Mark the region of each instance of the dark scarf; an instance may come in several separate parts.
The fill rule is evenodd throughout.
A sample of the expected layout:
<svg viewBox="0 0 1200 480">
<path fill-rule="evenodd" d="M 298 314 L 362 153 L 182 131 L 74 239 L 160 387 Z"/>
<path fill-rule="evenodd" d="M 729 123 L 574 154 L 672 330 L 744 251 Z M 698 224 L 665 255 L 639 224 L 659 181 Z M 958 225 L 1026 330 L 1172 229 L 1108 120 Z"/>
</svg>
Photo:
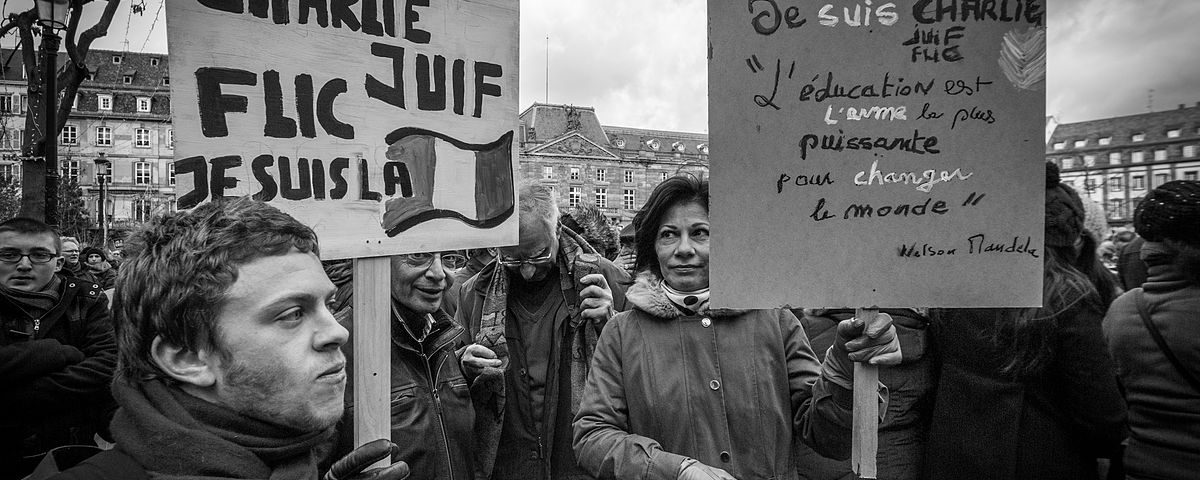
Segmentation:
<svg viewBox="0 0 1200 480">
<path fill-rule="evenodd" d="M 58 275 L 53 275 L 50 282 L 40 291 L 31 292 L 15 289 L 0 285 L 0 294 L 10 299 L 12 303 L 25 313 L 30 319 L 41 318 L 59 303 L 62 294 L 61 289 L 62 282 Z"/>
<path fill-rule="evenodd" d="M 334 428 L 316 432 L 301 432 L 244 416 L 186 393 L 157 379 L 136 383 L 118 378 L 112 386 L 113 393 L 120 407 L 112 422 L 111 429 L 119 449 L 131 456 L 149 472 L 152 478 L 177 480 L 194 479 L 261 479 L 284 480 L 317 478 L 317 462 L 330 451 Z"/>
<path fill-rule="evenodd" d="M 507 269 L 497 263 L 493 269 L 483 303 L 480 329 L 475 338 L 475 342 L 491 349 L 502 362 L 501 367 L 486 367 L 471 385 L 472 399 L 476 413 L 475 423 L 477 460 L 477 477 L 489 478 L 493 469 L 503 423 L 506 400 L 504 371 L 509 366 L 509 355 L 505 332 L 510 281 Z M 567 308 L 572 351 L 570 366 L 571 417 L 576 413 L 588 372 L 588 363 L 603 325 L 592 325 L 593 328 L 579 328 L 583 322 L 578 297 L 579 285 L 575 284 L 573 275 L 575 263 L 580 254 L 597 252 L 582 237 L 561 225 L 558 229 L 559 247 L 557 258 L 559 285 L 563 292 Z"/>
</svg>

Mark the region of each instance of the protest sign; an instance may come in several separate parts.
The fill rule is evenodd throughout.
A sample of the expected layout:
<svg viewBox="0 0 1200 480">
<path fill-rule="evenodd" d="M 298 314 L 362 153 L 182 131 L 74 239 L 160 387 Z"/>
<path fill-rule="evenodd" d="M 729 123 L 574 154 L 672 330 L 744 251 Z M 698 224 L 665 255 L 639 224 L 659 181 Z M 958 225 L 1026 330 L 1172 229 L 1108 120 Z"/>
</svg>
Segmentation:
<svg viewBox="0 0 1200 480">
<path fill-rule="evenodd" d="M 959 1 L 939 0 L 806 2 L 798 0 L 710 1 L 710 127 L 713 153 L 711 218 L 714 229 L 711 266 L 713 304 L 721 307 L 758 308 L 785 305 L 812 307 L 1041 306 L 1043 252 L 1045 31 L 1043 2 L 1036 0 Z"/>
<path fill-rule="evenodd" d="M 249 195 L 267 201 L 316 229 L 325 259 L 377 256 L 425 251 L 517 244 L 515 131 L 517 122 L 518 1 L 512 0 L 363 0 L 355 2 L 263 0 L 178 0 L 167 5 L 179 208 L 187 208 L 222 197 Z"/>
</svg>

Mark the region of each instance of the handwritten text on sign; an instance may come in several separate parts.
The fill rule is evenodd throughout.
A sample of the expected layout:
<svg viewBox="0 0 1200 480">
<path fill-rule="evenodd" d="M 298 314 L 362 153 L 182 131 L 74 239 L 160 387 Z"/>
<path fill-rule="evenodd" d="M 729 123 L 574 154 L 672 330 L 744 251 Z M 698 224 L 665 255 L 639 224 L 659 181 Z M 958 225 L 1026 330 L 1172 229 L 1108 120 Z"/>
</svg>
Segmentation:
<svg viewBox="0 0 1200 480">
<path fill-rule="evenodd" d="M 384 255 L 430 249 L 463 248 L 515 243 L 515 149 L 517 0 L 364 0 L 360 2 L 290 2 L 282 0 L 185 0 L 168 5 L 177 144 L 175 169 L 180 185 L 179 207 L 186 208 L 224 197 L 249 195 L 272 203 L 316 228 L 328 258 Z"/>
<path fill-rule="evenodd" d="M 723 307 L 1014 306 L 1041 305 L 1045 41 L 1043 0 L 968 0 L 848 1 L 811 4 L 797 0 L 710 1 L 710 117 L 714 154 L 725 161 L 714 161 L 712 214 L 715 230 L 712 265 L 714 303 Z"/>
</svg>

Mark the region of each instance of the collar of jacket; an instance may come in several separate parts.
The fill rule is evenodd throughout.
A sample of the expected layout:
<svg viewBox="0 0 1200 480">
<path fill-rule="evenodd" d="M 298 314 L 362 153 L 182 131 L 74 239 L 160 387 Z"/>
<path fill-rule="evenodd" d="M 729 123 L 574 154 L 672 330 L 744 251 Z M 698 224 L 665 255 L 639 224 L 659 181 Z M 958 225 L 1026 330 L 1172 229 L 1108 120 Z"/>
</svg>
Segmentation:
<svg viewBox="0 0 1200 480">
<path fill-rule="evenodd" d="M 659 318 L 673 319 L 685 316 L 668 298 L 662 287 L 662 280 L 648 271 L 644 270 L 637 275 L 634 283 L 625 293 L 626 299 L 633 307 Z M 740 315 L 750 310 L 722 309 L 707 309 L 697 312 L 697 315 L 705 315 L 717 317 L 724 317 Z"/>
<path fill-rule="evenodd" d="M 466 330 L 451 318 L 444 310 L 440 308 L 431 314 L 433 321 L 426 339 L 426 344 L 432 346 L 431 350 L 426 354 L 431 354 L 453 343 L 454 340 Z M 403 319 L 393 318 L 392 341 L 397 346 L 420 354 L 420 345 L 406 326 L 407 324 Z M 397 312 L 407 316 L 414 313 L 404 308 L 397 308 Z"/>
</svg>

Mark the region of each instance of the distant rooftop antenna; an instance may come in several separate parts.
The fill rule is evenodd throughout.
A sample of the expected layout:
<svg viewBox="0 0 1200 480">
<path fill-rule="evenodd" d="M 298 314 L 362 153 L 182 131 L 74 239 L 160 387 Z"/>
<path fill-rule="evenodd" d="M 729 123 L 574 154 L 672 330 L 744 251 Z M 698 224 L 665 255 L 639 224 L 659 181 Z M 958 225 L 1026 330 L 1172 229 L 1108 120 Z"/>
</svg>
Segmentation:
<svg viewBox="0 0 1200 480">
<path fill-rule="evenodd" d="M 549 103 L 548 99 L 549 91 L 549 36 L 546 36 L 546 46 L 545 53 L 546 57 L 545 88 L 545 103 Z"/>
<path fill-rule="evenodd" d="M 1153 112 L 1153 103 L 1154 89 L 1149 89 L 1148 92 L 1148 101 L 1147 108 L 1148 112 Z"/>
</svg>

